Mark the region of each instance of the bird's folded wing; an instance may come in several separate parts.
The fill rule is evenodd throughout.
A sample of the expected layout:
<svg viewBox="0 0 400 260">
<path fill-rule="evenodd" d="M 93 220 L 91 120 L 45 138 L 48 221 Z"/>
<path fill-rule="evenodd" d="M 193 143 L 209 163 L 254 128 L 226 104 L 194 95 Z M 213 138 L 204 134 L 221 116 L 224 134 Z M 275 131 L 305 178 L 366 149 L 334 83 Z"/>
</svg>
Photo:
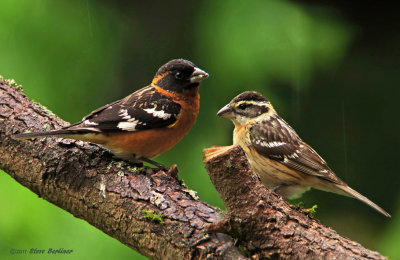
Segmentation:
<svg viewBox="0 0 400 260">
<path fill-rule="evenodd" d="M 323 159 L 308 145 L 301 140 L 293 129 L 281 118 L 276 118 L 274 122 L 264 121 L 251 127 L 250 132 L 250 139 L 255 150 L 260 154 L 268 158 L 279 162 L 291 169 L 299 171 L 306 174 L 323 178 L 331 181 L 337 183 L 341 182 L 332 172 Z"/>
<path fill-rule="evenodd" d="M 173 124 L 177 119 L 181 110 L 181 106 L 165 96 L 155 91 L 155 89 L 151 87 L 147 87 L 136 92 L 120 100 L 102 107 L 94 111 L 85 117 L 84 117 L 82 121 L 73 125 L 66 127 L 68 130 L 95 132 L 137 131 L 151 129 L 166 127 Z"/>
</svg>

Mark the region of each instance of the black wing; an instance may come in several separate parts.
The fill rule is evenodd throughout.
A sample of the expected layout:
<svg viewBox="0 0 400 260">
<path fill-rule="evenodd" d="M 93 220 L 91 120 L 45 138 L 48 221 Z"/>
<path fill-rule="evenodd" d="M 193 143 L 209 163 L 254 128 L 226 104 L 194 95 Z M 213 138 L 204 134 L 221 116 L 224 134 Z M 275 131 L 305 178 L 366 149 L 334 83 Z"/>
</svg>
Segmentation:
<svg viewBox="0 0 400 260">
<path fill-rule="evenodd" d="M 153 87 L 146 87 L 146 88 L 139 90 L 123 99 L 117 101 L 102 107 L 94 111 L 82 119 L 82 121 L 73 125 L 66 127 L 69 130 L 96 132 L 134 131 L 166 127 L 175 123 L 182 107 L 165 96 L 156 91 Z"/>
<path fill-rule="evenodd" d="M 296 133 L 283 119 L 278 116 L 274 116 L 267 120 L 263 121 L 251 127 L 250 132 L 250 139 L 255 150 L 262 155 L 271 159 L 279 162 L 292 169 L 308 174 L 324 178 L 336 182 L 340 182 L 327 165 L 325 161 L 308 145 L 301 140 Z"/>
</svg>

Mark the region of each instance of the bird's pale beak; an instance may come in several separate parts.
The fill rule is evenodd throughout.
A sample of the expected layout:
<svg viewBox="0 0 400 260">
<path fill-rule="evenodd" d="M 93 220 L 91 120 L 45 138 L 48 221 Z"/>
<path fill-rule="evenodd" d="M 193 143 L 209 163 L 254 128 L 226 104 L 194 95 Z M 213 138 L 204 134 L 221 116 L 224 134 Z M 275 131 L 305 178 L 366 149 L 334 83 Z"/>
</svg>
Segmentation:
<svg viewBox="0 0 400 260">
<path fill-rule="evenodd" d="M 224 118 L 229 118 L 233 117 L 233 112 L 229 105 L 230 104 L 226 105 L 218 111 L 217 116 L 226 117 Z"/>
<path fill-rule="evenodd" d="M 202 70 L 196 67 L 192 74 L 190 78 L 190 82 L 193 83 L 198 83 L 205 79 L 209 76 L 209 74 Z"/>
</svg>

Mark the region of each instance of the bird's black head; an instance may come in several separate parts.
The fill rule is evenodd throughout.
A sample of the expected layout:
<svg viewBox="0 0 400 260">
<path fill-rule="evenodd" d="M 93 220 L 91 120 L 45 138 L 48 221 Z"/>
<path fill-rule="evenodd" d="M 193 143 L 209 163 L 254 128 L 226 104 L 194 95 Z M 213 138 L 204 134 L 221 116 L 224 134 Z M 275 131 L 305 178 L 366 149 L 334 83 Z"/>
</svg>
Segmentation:
<svg viewBox="0 0 400 260">
<path fill-rule="evenodd" d="M 229 118 L 240 124 L 243 124 L 251 120 L 260 116 L 267 116 L 272 113 L 274 113 L 274 110 L 268 99 L 263 96 L 259 93 L 254 91 L 247 91 L 240 94 L 234 98 L 216 114 L 219 116 Z"/>
<path fill-rule="evenodd" d="M 202 80 L 208 77 L 208 74 L 204 71 L 196 67 L 196 65 L 191 62 L 187 60 L 181 59 L 175 59 L 170 61 L 164 65 L 160 67 L 155 76 L 152 83 L 168 91 L 181 93 L 185 90 L 190 89 L 197 87 Z"/>
</svg>

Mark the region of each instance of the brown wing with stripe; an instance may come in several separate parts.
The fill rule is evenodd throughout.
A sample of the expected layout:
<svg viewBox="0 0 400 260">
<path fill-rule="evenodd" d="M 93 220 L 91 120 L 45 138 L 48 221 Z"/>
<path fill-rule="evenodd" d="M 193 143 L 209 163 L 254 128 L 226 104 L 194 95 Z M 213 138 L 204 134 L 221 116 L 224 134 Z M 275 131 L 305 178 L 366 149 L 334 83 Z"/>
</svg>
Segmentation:
<svg viewBox="0 0 400 260">
<path fill-rule="evenodd" d="M 264 156 L 281 163 L 289 168 L 299 171 L 306 174 L 323 178 L 336 183 L 342 183 L 342 181 L 336 177 L 323 159 L 308 145 L 301 140 L 297 134 L 283 119 L 278 116 L 274 116 L 267 121 L 263 121 L 251 127 L 250 132 L 250 138 L 253 146 L 257 152 Z"/>
</svg>

